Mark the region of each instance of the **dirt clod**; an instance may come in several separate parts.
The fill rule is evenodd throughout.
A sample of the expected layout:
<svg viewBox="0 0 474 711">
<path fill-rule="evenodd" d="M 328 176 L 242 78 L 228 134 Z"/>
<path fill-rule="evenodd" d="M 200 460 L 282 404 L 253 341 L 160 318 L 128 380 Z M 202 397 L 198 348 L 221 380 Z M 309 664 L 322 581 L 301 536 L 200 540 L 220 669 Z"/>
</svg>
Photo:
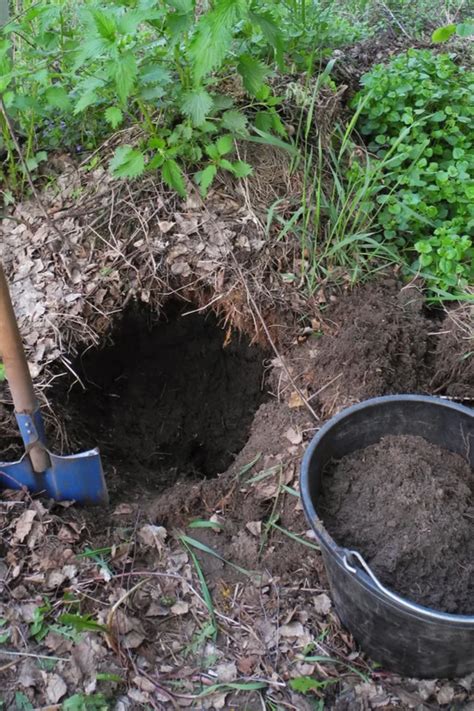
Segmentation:
<svg viewBox="0 0 474 711">
<path fill-rule="evenodd" d="M 418 436 L 386 436 L 378 443 L 353 453 L 330 465 L 325 474 L 319 510 L 325 525 L 337 543 L 360 552 L 383 582 L 392 589 L 417 603 L 450 613 L 473 614 L 474 607 L 474 474 L 464 458 L 430 443 Z"/>
</svg>

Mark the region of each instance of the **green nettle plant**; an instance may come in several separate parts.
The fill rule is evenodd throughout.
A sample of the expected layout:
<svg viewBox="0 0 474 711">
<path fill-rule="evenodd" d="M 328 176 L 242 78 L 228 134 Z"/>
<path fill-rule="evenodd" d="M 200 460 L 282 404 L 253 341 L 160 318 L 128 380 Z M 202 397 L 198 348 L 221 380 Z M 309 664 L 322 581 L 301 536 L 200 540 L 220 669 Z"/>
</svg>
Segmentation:
<svg viewBox="0 0 474 711">
<path fill-rule="evenodd" d="M 78 4 L 66 1 L 53 5 L 34 5 L 20 18 L 3 26 L 0 47 L 0 90 L 6 111 L 18 127 L 27 161 L 35 160 L 38 147 L 49 149 L 75 141 L 79 148 L 91 148 L 110 131 L 138 123 L 142 130 L 142 140 L 138 146 L 121 146 L 112 159 L 111 168 L 116 176 L 133 178 L 148 170 L 159 170 L 164 181 L 181 195 L 185 193 L 184 167 L 210 159 L 210 164 L 197 177 L 203 195 L 212 182 L 215 166 L 238 175 L 248 175 L 250 167 L 224 157 L 232 152 L 225 137 L 225 152 L 219 152 L 216 141 L 227 136 L 247 137 L 251 128 L 257 138 L 264 141 L 268 132 L 285 137 L 285 130 L 276 110 L 279 102 L 266 83 L 274 65 L 283 66 L 283 37 L 269 9 L 255 0 L 214 0 L 207 12 L 198 15 L 194 0 L 168 0 L 158 3 L 154 0 L 115 0 L 110 2 Z M 15 177 L 16 156 L 7 125 L 3 119 L 1 132 L 11 171 Z M 233 94 L 242 94 L 242 100 L 254 109 L 254 125 L 249 128 L 247 116 L 234 102 Z M 232 81 L 232 75 L 239 77 L 237 92 L 221 88 Z"/>
<path fill-rule="evenodd" d="M 429 51 L 410 50 L 395 58 L 388 66 L 378 65 L 362 79 L 363 88 L 353 103 L 360 107 L 359 130 L 367 137 L 369 150 L 382 159 L 391 154 L 382 176 L 384 191 L 376 198 L 381 208 L 377 216 L 385 239 L 402 251 L 409 250 L 416 258 L 412 267 L 421 271 L 435 292 L 458 293 L 474 278 L 474 187 L 473 106 L 474 73 L 455 63 L 449 54 L 434 54 Z"/>
<path fill-rule="evenodd" d="M 159 171 L 165 183 L 184 196 L 186 184 L 185 175 L 199 167 L 195 178 L 204 196 L 219 169 L 229 171 L 238 177 L 247 175 L 251 168 L 233 159 L 228 136 L 267 142 L 286 139 L 286 131 L 278 115 L 281 99 L 272 92 L 270 79 L 275 70 L 303 70 L 311 74 L 322 56 L 333 48 L 359 39 L 370 31 L 363 22 L 355 22 L 326 2 L 302 0 L 162 0 L 57 0 L 53 2 L 25 0 L 21 12 L 0 29 L 0 97 L 17 133 L 26 162 L 20 162 L 7 120 L 0 114 L 0 152 L 6 155 L 2 176 L 12 189 L 21 190 L 25 182 L 25 166 L 34 174 L 49 151 L 58 148 L 81 151 L 93 149 L 112 132 L 134 126 L 140 129 L 129 142 L 117 149 L 110 166 L 116 177 L 133 178 L 147 171 Z"/>
</svg>

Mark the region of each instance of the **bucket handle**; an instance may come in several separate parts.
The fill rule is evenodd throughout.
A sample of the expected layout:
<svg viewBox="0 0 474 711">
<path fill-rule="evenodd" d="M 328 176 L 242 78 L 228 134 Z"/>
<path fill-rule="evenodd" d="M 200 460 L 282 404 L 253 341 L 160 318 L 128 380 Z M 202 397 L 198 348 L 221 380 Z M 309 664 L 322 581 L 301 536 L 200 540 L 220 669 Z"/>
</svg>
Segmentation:
<svg viewBox="0 0 474 711">
<path fill-rule="evenodd" d="M 398 605 L 411 612 L 438 620 L 463 622 L 474 623 L 474 616 L 468 616 L 439 612 L 430 608 L 419 605 L 408 600 L 396 594 L 384 586 L 376 576 L 362 556 L 357 551 L 351 550 L 345 550 L 342 558 L 344 567 L 350 574 L 357 575 L 358 570 L 355 566 L 351 564 L 350 560 L 356 559 L 362 569 L 369 577 L 379 592 L 386 596 Z"/>
</svg>

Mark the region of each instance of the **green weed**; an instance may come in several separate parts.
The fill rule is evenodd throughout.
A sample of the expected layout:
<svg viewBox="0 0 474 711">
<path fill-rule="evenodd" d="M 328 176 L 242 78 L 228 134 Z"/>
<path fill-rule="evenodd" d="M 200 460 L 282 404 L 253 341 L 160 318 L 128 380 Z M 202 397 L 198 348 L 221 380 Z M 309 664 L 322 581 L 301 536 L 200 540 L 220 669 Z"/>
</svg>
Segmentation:
<svg viewBox="0 0 474 711">
<path fill-rule="evenodd" d="M 305 539 L 298 535 L 277 524 L 276 521 L 271 521 L 270 525 L 274 528 L 293 540 L 298 543 L 314 550 L 320 550 L 320 547 L 314 543 Z"/>
<path fill-rule="evenodd" d="M 282 66 L 283 37 L 270 9 L 259 0 L 214 0 L 205 12 L 198 12 L 193 0 L 158 3 L 142 0 L 125 4 L 117 0 L 93 4 L 63 0 L 55 4 L 36 3 L 4 26 L 0 33 L 0 91 L 5 109 L 20 133 L 27 166 L 32 172 L 46 156 L 45 151 L 66 145 L 87 151 L 111 131 L 132 124 L 140 125 L 144 137 L 137 146 L 119 146 L 111 162 L 111 170 L 117 177 L 133 178 L 148 170 L 159 170 L 165 183 L 182 195 L 186 192 L 183 168 L 204 161 L 204 167 L 195 177 L 204 196 L 218 169 L 228 170 L 238 177 L 248 175 L 251 167 L 228 159 L 234 144 L 226 135 L 245 136 L 248 132 L 246 115 L 235 105 L 231 95 L 220 92 L 216 74 L 224 76 L 235 69 L 249 98 L 259 106 L 256 126 L 286 134 L 274 108 L 279 102 L 265 83 L 276 63 Z M 9 125 L 4 116 L 0 121 L 0 128 L 11 181 L 15 188 L 19 182 L 18 162 Z"/>
<path fill-rule="evenodd" d="M 180 541 L 190 550 L 191 547 L 217 558 L 226 564 L 230 566 L 240 573 L 253 579 L 257 574 L 242 567 L 228 560 L 216 551 L 200 541 L 183 534 L 180 537 Z M 194 562 L 194 553 L 190 551 Z"/>
<path fill-rule="evenodd" d="M 196 541 L 188 536 L 181 535 L 180 540 L 188 552 L 194 565 L 200 583 L 202 595 L 209 614 L 209 622 L 201 628 L 200 632 L 193 642 L 191 646 L 190 650 L 194 651 L 201 646 L 204 641 L 209 638 L 215 640 L 217 636 L 218 628 L 211 594 L 208 587 L 205 577 L 198 559 L 191 547 L 196 547 Z"/>
<path fill-rule="evenodd" d="M 27 697 L 23 692 L 18 692 L 18 690 L 15 694 L 15 708 L 19 711 L 33 711 L 34 707 L 33 706 Z"/>
<path fill-rule="evenodd" d="M 70 697 L 61 704 L 61 711 L 107 711 L 111 706 L 103 694 L 97 693 L 88 695 L 81 692 Z"/>
<path fill-rule="evenodd" d="M 306 676 L 301 676 L 290 680 L 289 685 L 293 690 L 304 695 L 310 694 L 311 692 L 324 690 L 331 685 L 339 682 L 339 679 L 333 679 L 318 680 L 312 677 Z"/>
<path fill-rule="evenodd" d="M 369 676 L 365 674 L 355 667 L 342 660 L 339 659 L 321 655 L 308 655 L 310 656 L 305 656 L 301 659 L 307 663 L 313 663 L 333 665 L 337 666 L 341 666 L 350 672 L 356 675 L 360 678 L 365 682 L 367 682 L 370 680 Z"/>
</svg>

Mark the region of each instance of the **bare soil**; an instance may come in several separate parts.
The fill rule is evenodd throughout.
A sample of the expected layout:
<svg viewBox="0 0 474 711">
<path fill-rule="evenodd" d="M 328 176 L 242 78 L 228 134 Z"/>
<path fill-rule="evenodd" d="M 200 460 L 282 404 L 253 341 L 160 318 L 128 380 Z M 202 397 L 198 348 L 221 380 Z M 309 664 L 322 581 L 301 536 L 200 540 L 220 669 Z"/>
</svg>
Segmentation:
<svg viewBox="0 0 474 711">
<path fill-rule="evenodd" d="M 390 588 L 420 604 L 451 613 L 474 614 L 474 473 L 464 458 L 430 443 L 418 436 L 386 436 L 378 443 L 356 452 L 330 465 L 324 476 L 320 512 L 325 525 L 337 543 L 360 552 L 383 582 Z"/>
<path fill-rule="evenodd" d="M 316 315 L 313 332 L 299 350 L 294 353 L 295 367 L 310 397 L 317 402 L 324 417 L 329 417 L 339 409 L 366 398 L 387 394 L 422 393 L 452 396 L 474 400 L 474 359 L 470 356 L 473 340 L 472 312 L 467 306 L 461 313 L 448 315 L 442 310 L 428 310 L 425 305 L 423 295 L 417 285 L 403 286 L 395 279 L 382 278 L 379 282 L 368 284 L 344 295 L 335 297 Z"/>
</svg>

